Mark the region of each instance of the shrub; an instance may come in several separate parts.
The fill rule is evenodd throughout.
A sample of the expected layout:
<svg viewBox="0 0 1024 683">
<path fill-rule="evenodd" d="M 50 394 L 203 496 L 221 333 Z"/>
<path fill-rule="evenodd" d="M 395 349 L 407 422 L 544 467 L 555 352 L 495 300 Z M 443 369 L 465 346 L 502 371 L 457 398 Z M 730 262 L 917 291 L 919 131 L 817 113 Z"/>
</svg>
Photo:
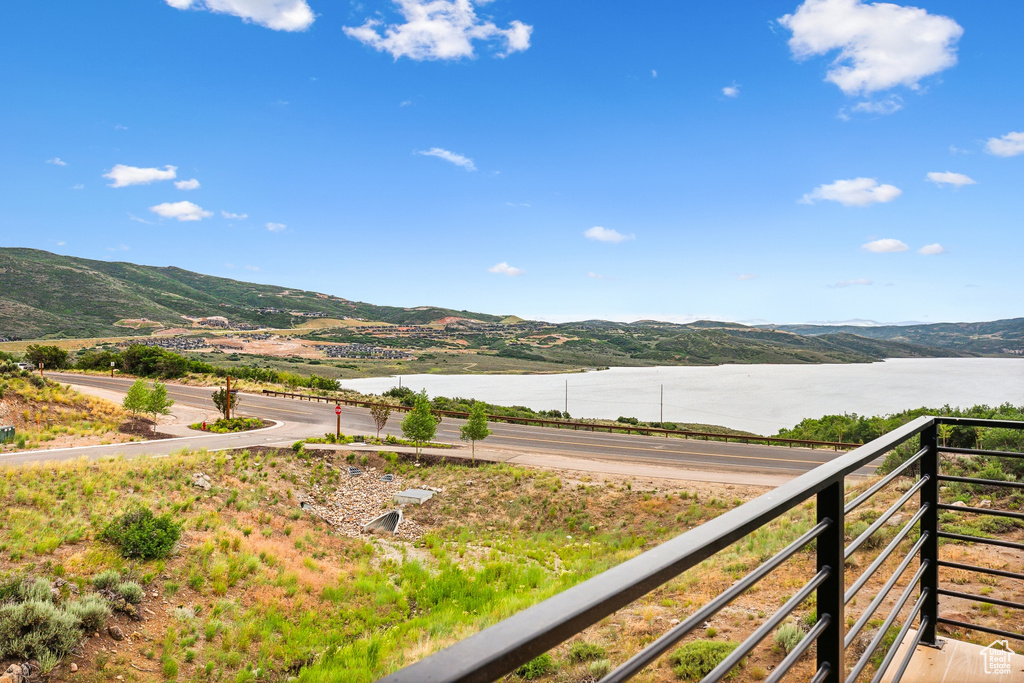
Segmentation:
<svg viewBox="0 0 1024 683">
<path fill-rule="evenodd" d="M 589 666 L 589 674 L 595 679 L 600 679 L 607 675 L 611 669 L 611 662 L 607 659 L 599 659 L 591 662 Z"/>
<path fill-rule="evenodd" d="M 114 592 L 125 600 L 125 601 L 134 605 L 140 604 L 145 596 L 143 588 L 138 584 L 132 581 L 125 581 L 118 584 L 114 590 Z"/>
<path fill-rule="evenodd" d="M 591 660 L 602 659 L 606 657 L 605 649 L 599 645 L 592 643 L 579 641 L 572 644 L 569 649 L 568 656 L 569 662 L 574 664 Z"/>
<path fill-rule="evenodd" d="M 730 654 L 740 644 L 732 641 L 726 642 L 702 640 L 698 640 L 689 643 L 675 650 L 669 658 L 674 672 L 678 678 L 689 681 L 698 681 L 708 674 Z M 734 668 L 726 677 L 731 677 L 735 675 L 736 671 Z"/>
<path fill-rule="evenodd" d="M 99 590 L 112 590 L 115 586 L 121 582 L 121 576 L 119 572 L 115 570 L 107 570 L 95 575 L 92 579 L 92 585 Z"/>
<path fill-rule="evenodd" d="M 165 557 L 169 555 L 180 538 L 181 525 L 174 522 L 170 514 L 166 514 L 159 517 L 154 516 L 150 509 L 140 508 L 118 517 L 104 529 L 103 538 L 119 547 L 122 555 L 127 558 L 136 558 L 147 560 Z"/>
<path fill-rule="evenodd" d="M 554 665 L 550 654 L 544 653 L 516 669 L 515 674 L 520 677 L 529 680 L 535 679 L 547 674 L 553 670 Z"/>
<path fill-rule="evenodd" d="M 787 623 L 780 626 L 773 636 L 775 644 L 788 654 L 794 650 L 804 637 L 804 632 L 796 623 Z"/>
<path fill-rule="evenodd" d="M 102 629 L 111 614 L 111 610 L 103 598 L 95 594 L 85 595 L 80 599 L 69 604 L 66 608 L 67 612 L 78 619 L 84 631 L 98 631 Z"/>
<path fill-rule="evenodd" d="M 49 581 L 42 577 L 38 577 L 33 580 L 24 582 L 19 586 L 18 595 L 22 600 L 31 601 L 53 602 L 53 596 Z"/>
<path fill-rule="evenodd" d="M 49 653 L 53 655 L 62 656 L 71 651 L 80 642 L 82 635 L 79 618 L 55 606 L 51 601 L 29 600 L 24 602 L 0 606 L 0 659 L 18 658 L 23 659 L 38 659 Z"/>
</svg>

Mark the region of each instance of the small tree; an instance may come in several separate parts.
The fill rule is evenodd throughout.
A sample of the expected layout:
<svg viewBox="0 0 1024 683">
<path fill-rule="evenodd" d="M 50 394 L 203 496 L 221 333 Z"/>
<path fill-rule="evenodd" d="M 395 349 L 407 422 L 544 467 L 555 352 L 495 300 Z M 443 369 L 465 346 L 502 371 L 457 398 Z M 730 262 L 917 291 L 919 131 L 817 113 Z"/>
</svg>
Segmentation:
<svg viewBox="0 0 1024 683">
<path fill-rule="evenodd" d="M 378 403 L 371 406 L 370 411 L 372 417 L 375 423 L 377 432 L 377 438 L 379 439 L 380 432 L 386 424 L 392 411 L 392 406 L 387 403 Z"/>
<path fill-rule="evenodd" d="M 175 402 L 168 397 L 166 385 L 162 383 L 156 382 L 150 391 L 147 399 L 146 412 L 152 414 L 154 419 L 154 432 L 156 428 L 155 424 L 157 415 L 168 415 L 171 407 Z"/>
<path fill-rule="evenodd" d="M 227 417 L 227 413 L 228 403 L 227 399 L 228 395 L 226 389 L 222 387 L 212 393 L 211 397 L 215 406 L 220 413 Z M 236 411 L 240 403 L 239 394 L 232 393 L 230 396 L 230 407 L 232 411 Z"/>
<path fill-rule="evenodd" d="M 468 420 L 460 429 L 460 439 L 464 441 L 470 441 L 472 445 L 472 459 L 475 464 L 475 441 L 484 439 L 491 434 L 488 425 L 487 417 L 482 403 L 476 402 L 472 406 Z"/>
<path fill-rule="evenodd" d="M 65 350 L 53 345 L 38 345 L 32 344 L 27 347 L 25 355 L 26 361 L 37 367 L 42 363 L 45 369 L 60 369 L 67 367 L 68 356 L 68 352 Z"/>
<path fill-rule="evenodd" d="M 133 419 L 137 419 L 139 413 L 148 411 L 150 392 L 144 380 L 140 379 L 135 381 L 128 391 L 122 405 L 131 415 Z"/>
<path fill-rule="evenodd" d="M 414 442 L 416 446 L 416 456 L 418 461 L 423 443 L 428 442 L 434 438 L 438 422 L 433 413 L 425 390 L 422 390 L 416 397 L 413 408 L 402 421 L 401 426 L 404 436 Z"/>
</svg>

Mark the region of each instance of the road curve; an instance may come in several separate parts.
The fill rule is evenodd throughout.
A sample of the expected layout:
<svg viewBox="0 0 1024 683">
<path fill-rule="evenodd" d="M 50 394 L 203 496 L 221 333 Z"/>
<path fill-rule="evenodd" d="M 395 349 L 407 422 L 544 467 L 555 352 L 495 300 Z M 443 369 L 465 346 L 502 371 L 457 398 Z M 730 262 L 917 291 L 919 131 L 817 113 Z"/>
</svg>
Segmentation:
<svg viewBox="0 0 1024 683">
<path fill-rule="evenodd" d="M 683 468 L 692 470 L 737 471 L 753 474 L 796 476 L 836 457 L 837 453 L 830 450 L 743 444 L 567 430 L 491 422 L 492 435 L 483 443 L 490 450 L 552 455 Z M 334 405 L 253 394 L 243 394 L 239 406 L 239 415 L 256 415 L 279 423 L 270 429 L 227 435 L 198 435 L 169 440 L 43 451 L 39 450 L 7 455 L 0 462 L 10 464 L 43 460 L 64 460 L 83 456 L 165 454 L 185 448 L 205 448 L 210 450 L 280 444 L 336 430 Z M 123 392 L 132 384 L 132 379 L 50 372 L 49 378 L 66 383 Z M 168 384 L 168 394 L 177 404 L 206 409 L 211 409 L 211 388 Z M 376 429 L 367 409 L 342 405 L 341 428 L 343 433 L 374 434 Z M 458 444 L 462 420 L 446 417 L 438 427 L 437 442 Z M 384 431 L 399 434 L 400 414 L 395 414 Z M 858 474 L 870 474 L 869 468 Z"/>
</svg>

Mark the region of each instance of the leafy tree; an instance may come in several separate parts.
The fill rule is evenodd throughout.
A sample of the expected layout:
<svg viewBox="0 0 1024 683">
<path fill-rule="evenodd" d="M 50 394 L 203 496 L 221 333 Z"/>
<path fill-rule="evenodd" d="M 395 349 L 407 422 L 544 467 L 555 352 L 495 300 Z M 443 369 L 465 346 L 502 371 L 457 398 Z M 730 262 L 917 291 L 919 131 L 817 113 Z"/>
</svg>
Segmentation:
<svg viewBox="0 0 1024 683">
<path fill-rule="evenodd" d="M 377 403 L 371 406 L 370 411 L 372 417 L 375 423 L 377 431 L 377 438 L 379 439 L 381 429 L 386 425 L 392 410 L 392 406 L 387 403 Z"/>
<path fill-rule="evenodd" d="M 439 420 L 433 413 L 425 389 L 416 396 L 413 408 L 402 421 L 401 426 L 404 436 L 416 443 L 416 456 L 419 460 L 422 444 L 430 441 L 434 438 Z"/>
<path fill-rule="evenodd" d="M 111 362 L 115 363 L 115 367 L 120 367 L 122 363 L 122 354 L 118 352 L 109 350 L 93 350 L 80 353 L 75 364 L 76 368 L 84 370 L 109 370 Z"/>
<path fill-rule="evenodd" d="M 165 415 L 169 413 L 171 407 L 175 402 L 168 397 L 166 385 L 157 381 L 149 392 L 145 412 L 153 415 L 154 421 L 154 432 L 156 428 L 155 424 L 157 415 Z"/>
<path fill-rule="evenodd" d="M 475 403 L 472 408 L 467 422 L 460 428 L 460 439 L 464 441 L 470 441 L 472 445 L 472 459 L 475 464 L 475 441 L 484 439 L 491 434 L 488 425 L 487 417 L 482 403 Z"/>
<path fill-rule="evenodd" d="M 130 387 L 124 400 L 122 406 L 132 415 L 132 419 L 136 419 L 139 413 L 148 411 L 150 392 L 144 380 L 139 379 Z"/>
<path fill-rule="evenodd" d="M 212 393 L 211 397 L 214 404 L 219 412 L 227 417 L 228 402 L 226 389 L 221 387 Z M 230 410 L 235 411 L 240 403 L 240 395 L 236 393 L 232 392 L 230 396 Z"/>
<path fill-rule="evenodd" d="M 50 345 L 46 346 L 33 344 L 28 346 L 25 355 L 26 361 L 37 367 L 42 363 L 46 369 L 61 369 L 67 367 L 68 355 L 67 351 L 56 346 Z"/>
<path fill-rule="evenodd" d="M 136 344 L 128 347 L 122 355 L 122 369 L 129 374 L 146 377 L 175 378 L 184 376 L 190 370 L 190 363 L 188 359 L 170 351 L 157 347 Z"/>
</svg>

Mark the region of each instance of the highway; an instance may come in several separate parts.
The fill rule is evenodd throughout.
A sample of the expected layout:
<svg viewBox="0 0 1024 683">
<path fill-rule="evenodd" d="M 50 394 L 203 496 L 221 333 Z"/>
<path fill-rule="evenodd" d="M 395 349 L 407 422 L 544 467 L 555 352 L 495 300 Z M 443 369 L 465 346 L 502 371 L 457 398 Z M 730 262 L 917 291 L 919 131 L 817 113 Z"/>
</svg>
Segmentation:
<svg viewBox="0 0 1024 683">
<path fill-rule="evenodd" d="M 742 444 L 646 436 L 577 431 L 491 422 L 492 435 L 478 445 L 493 449 L 683 468 L 694 470 L 735 471 L 751 474 L 796 476 L 837 456 L 832 450 Z M 228 435 L 201 434 L 170 440 L 11 454 L 0 461 L 9 464 L 42 460 L 75 458 L 80 456 L 157 454 L 168 453 L 185 447 L 214 449 L 283 444 L 305 437 L 318 436 L 336 429 L 334 405 L 243 393 L 239 403 L 239 415 L 256 416 L 279 422 L 271 429 Z M 114 391 L 123 394 L 132 383 L 131 379 L 49 372 L 49 378 L 65 383 Z M 167 384 L 168 394 L 178 405 L 210 410 L 212 388 Z M 376 429 L 367 409 L 342 406 L 341 431 L 348 434 L 376 434 Z M 459 430 L 464 421 L 446 417 L 439 426 L 436 441 L 460 445 Z M 403 414 L 395 412 L 383 431 L 398 435 Z"/>
</svg>

